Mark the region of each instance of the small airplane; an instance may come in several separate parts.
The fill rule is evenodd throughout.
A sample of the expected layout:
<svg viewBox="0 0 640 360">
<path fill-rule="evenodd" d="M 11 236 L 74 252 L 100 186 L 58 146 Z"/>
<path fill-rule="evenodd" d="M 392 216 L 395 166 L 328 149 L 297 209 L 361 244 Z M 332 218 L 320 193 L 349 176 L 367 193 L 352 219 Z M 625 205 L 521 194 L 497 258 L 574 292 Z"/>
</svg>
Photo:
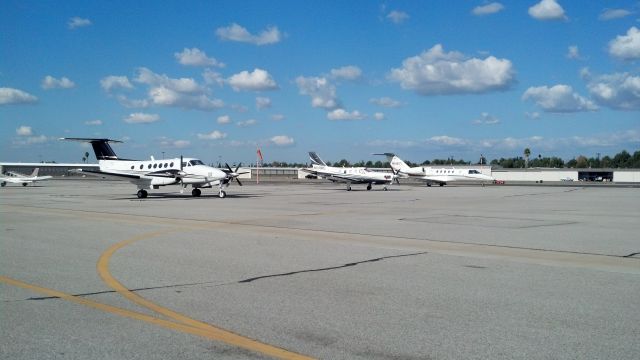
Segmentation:
<svg viewBox="0 0 640 360">
<path fill-rule="evenodd" d="M 391 185 L 394 180 L 397 181 L 397 175 L 393 174 L 373 171 L 360 167 L 354 167 L 344 168 L 327 166 L 325 162 L 314 152 L 309 152 L 310 159 L 313 167 L 300 169 L 303 171 L 324 179 L 334 182 L 346 183 L 346 190 L 351 191 L 351 184 L 367 184 L 366 190 L 371 190 L 373 185 L 384 185 L 383 190 L 388 190 L 387 185 Z"/>
<path fill-rule="evenodd" d="M 52 178 L 52 176 L 38 176 L 39 168 L 35 168 L 31 175 L 26 175 L 15 172 L 7 172 L 5 177 L 4 174 L 0 177 L 0 186 L 4 187 L 8 183 L 12 183 L 21 184 L 26 187 L 28 184 L 37 182 L 38 181 L 46 180 Z"/>
<path fill-rule="evenodd" d="M 473 181 L 490 182 L 495 181 L 493 177 L 482 174 L 478 169 L 458 169 L 450 167 L 448 168 L 444 167 L 440 168 L 419 166 L 417 167 L 410 167 L 401 159 L 393 153 L 373 154 L 376 155 L 385 155 L 390 163 L 393 170 L 403 177 L 413 177 L 425 181 L 427 186 L 431 186 L 433 183 L 443 186 L 450 182 L 459 181 Z"/>
<path fill-rule="evenodd" d="M 119 158 L 108 143 L 121 143 L 122 141 L 109 139 L 89 138 L 61 138 L 60 140 L 87 142 L 91 144 L 98 162 L 100 170 L 77 169 L 76 172 L 98 177 L 129 181 L 138 187 L 137 198 L 145 198 L 149 195 L 145 189 L 157 189 L 161 186 L 170 185 L 181 185 L 181 194 L 188 185 L 192 186 L 192 196 L 197 197 L 201 195 L 201 188 L 211 188 L 218 185 L 220 198 L 227 197 L 224 188 L 228 187 L 230 182 L 235 179 L 239 185 L 243 184 L 238 180 L 240 163 L 234 172 L 226 163 L 227 169 L 223 170 L 206 165 L 199 159 L 182 157 L 178 158 L 157 160 L 152 157 L 148 160 L 133 160 Z"/>
</svg>

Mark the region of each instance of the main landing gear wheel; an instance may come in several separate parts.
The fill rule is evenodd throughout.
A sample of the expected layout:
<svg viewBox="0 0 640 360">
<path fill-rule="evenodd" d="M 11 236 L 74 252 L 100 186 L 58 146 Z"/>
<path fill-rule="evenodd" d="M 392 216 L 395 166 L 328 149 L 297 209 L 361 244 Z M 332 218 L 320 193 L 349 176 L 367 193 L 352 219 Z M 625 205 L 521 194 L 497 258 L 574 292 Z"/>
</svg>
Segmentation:
<svg viewBox="0 0 640 360">
<path fill-rule="evenodd" d="M 388 191 L 388 189 L 385 185 L 383 188 L 384 191 Z"/>
<path fill-rule="evenodd" d="M 370 184 L 368 184 L 366 188 L 368 191 L 372 189 L 372 185 Z"/>
<path fill-rule="evenodd" d="M 201 194 L 201 190 L 197 188 L 194 188 L 192 191 L 192 196 L 195 197 L 199 197 Z"/>
<path fill-rule="evenodd" d="M 351 191 L 351 186 L 349 185 L 348 184 L 346 190 L 349 191 Z"/>
<path fill-rule="evenodd" d="M 222 190 L 220 190 L 219 195 L 220 198 L 225 198 L 226 196 L 226 192 Z"/>
<path fill-rule="evenodd" d="M 137 192 L 137 197 L 143 199 L 141 198 L 146 198 L 148 195 L 147 191 L 142 189 Z"/>
<path fill-rule="evenodd" d="M 0 185 L 1 186 L 3 187 L 6 186 L 7 183 L 5 182 L 1 182 Z"/>
</svg>

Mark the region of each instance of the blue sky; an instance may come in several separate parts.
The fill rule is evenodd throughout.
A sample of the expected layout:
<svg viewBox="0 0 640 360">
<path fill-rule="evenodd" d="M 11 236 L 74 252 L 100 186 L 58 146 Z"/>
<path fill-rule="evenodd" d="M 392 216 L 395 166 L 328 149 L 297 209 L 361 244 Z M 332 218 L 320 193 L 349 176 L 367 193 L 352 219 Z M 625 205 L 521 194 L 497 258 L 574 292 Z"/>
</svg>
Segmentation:
<svg viewBox="0 0 640 360">
<path fill-rule="evenodd" d="M 640 2 L 636 1 L 430 1 L 182 1 L 170 2 L 4 1 L 0 13 L 0 135 L 2 146 L 0 161 L 36 161 L 79 162 L 85 149 L 80 144 L 57 141 L 59 137 L 106 137 L 126 141 L 115 146 L 117 154 L 129 158 L 196 156 L 207 162 L 254 162 L 257 145 L 267 161 L 305 162 L 311 149 L 328 161 L 377 159 L 371 153 L 394 152 L 411 161 L 453 157 L 475 162 L 482 154 L 489 159 L 519 156 L 527 146 L 535 156 L 559 156 L 567 160 L 578 155 L 594 156 L 640 149 Z"/>
</svg>

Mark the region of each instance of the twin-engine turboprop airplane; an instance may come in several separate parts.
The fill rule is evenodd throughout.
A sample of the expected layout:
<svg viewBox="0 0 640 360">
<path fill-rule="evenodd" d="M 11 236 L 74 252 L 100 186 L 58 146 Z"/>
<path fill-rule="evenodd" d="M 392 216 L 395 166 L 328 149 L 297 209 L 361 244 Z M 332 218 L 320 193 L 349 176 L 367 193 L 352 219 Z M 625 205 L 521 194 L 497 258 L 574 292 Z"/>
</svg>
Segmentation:
<svg viewBox="0 0 640 360">
<path fill-rule="evenodd" d="M 7 172 L 6 176 L 3 174 L 0 178 L 0 186 L 4 187 L 7 183 L 11 183 L 22 184 L 24 187 L 31 183 L 36 183 L 34 182 L 39 181 L 46 180 L 52 178 L 52 176 L 38 176 L 39 168 L 35 168 L 31 175 L 26 175 L 15 172 Z"/>
<path fill-rule="evenodd" d="M 145 189 L 157 189 L 161 186 L 170 185 L 181 185 L 181 193 L 188 185 L 192 186 L 192 196 L 197 197 L 201 195 L 201 188 L 211 188 L 215 186 L 219 186 L 219 197 L 223 198 L 227 195 L 224 190 L 234 178 L 241 186 L 241 182 L 236 178 L 241 174 L 237 173 L 240 165 L 234 171 L 227 165 L 226 171 L 206 165 L 200 160 L 192 158 L 178 158 L 157 160 L 152 157 L 147 161 L 122 159 L 117 156 L 108 142 L 118 143 L 122 141 L 107 139 L 85 138 L 60 138 L 64 140 L 87 142 L 91 144 L 99 165 L 100 171 L 81 169 L 75 171 L 94 176 L 129 181 L 138 187 L 137 198 L 146 198 L 148 194 Z"/>
<path fill-rule="evenodd" d="M 482 174 L 478 169 L 460 169 L 441 167 L 443 168 L 427 167 L 422 166 L 416 167 L 410 167 L 401 159 L 393 153 L 373 154 L 375 155 L 385 155 L 390 163 L 392 169 L 400 175 L 406 177 L 414 177 L 426 182 L 426 186 L 430 186 L 434 183 L 443 186 L 450 182 L 459 181 L 472 181 L 489 182 L 495 179 L 490 176 Z"/>
<path fill-rule="evenodd" d="M 367 184 L 367 190 L 371 190 L 373 184 L 384 184 L 383 190 L 388 190 L 387 185 L 391 184 L 395 179 L 397 182 L 397 176 L 394 174 L 372 171 L 365 168 L 355 167 L 344 168 L 327 166 L 325 162 L 314 152 L 309 152 L 310 159 L 313 167 L 300 169 L 303 171 L 322 178 L 335 182 L 347 183 L 347 191 L 351 191 L 351 184 Z"/>
</svg>

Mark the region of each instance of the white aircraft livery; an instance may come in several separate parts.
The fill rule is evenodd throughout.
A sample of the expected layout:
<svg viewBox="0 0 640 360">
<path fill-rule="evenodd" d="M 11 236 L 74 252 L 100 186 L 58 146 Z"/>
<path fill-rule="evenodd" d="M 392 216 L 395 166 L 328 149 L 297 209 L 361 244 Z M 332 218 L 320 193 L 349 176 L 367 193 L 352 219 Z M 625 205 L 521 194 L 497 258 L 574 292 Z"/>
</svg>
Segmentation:
<svg viewBox="0 0 640 360">
<path fill-rule="evenodd" d="M 388 190 L 387 186 L 397 179 L 396 174 L 372 171 L 361 167 L 354 167 L 344 168 L 327 166 L 325 162 L 314 152 L 309 152 L 310 159 L 313 167 L 300 169 L 303 171 L 322 178 L 335 182 L 346 183 L 347 185 L 346 191 L 351 191 L 351 184 L 367 184 L 366 190 L 372 190 L 372 185 L 384 184 L 383 190 Z"/>
<path fill-rule="evenodd" d="M 428 187 L 435 183 L 441 186 L 445 185 L 450 182 L 459 181 L 472 181 L 491 182 L 495 179 L 490 176 L 482 174 L 478 169 L 458 169 L 450 167 L 427 167 L 423 166 L 415 167 L 410 167 L 401 159 L 393 153 L 386 153 L 373 155 L 385 155 L 390 163 L 393 170 L 403 177 L 413 177 L 425 181 Z"/>
<path fill-rule="evenodd" d="M 31 183 L 36 183 L 34 182 L 39 181 L 46 180 L 52 178 L 52 176 L 38 176 L 39 168 L 35 168 L 31 175 L 26 175 L 15 172 L 7 172 L 6 177 L 4 173 L 0 178 L 0 186 L 4 187 L 7 183 L 11 183 L 22 184 L 24 187 Z"/>
<path fill-rule="evenodd" d="M 94 176 L 129 181 L 138 187 L 137 198 L 146 198 L 148 194 L 145 189 L 157 189 L 161 186 L 170 185 L 181 185 L 181 193 L 190 184 L 192 188 L 192 196 L 197 197 L 201 195 L 201 188 L 211 188 L 218 185 L 220 198 L 226 197 L 225 189 L 234 178 L 242 186 L 237 177 L 242 174 L 237 173 L 240 165 L 234 171 L 227 165 L 226 171 L 206 165 L 200 160 L 193 158 L 178 158 L 157 160 L 152 157 L 148 161 L 123 159 L 117 156 L 108 142 L 118 143 L 122 141 L 107 139 L 85 138 L 60 138 L 64 140 L 87 142 L 91 144 L 98 160 L 100 171 L 79 169 L 75 171 Z"/>
</svg>

